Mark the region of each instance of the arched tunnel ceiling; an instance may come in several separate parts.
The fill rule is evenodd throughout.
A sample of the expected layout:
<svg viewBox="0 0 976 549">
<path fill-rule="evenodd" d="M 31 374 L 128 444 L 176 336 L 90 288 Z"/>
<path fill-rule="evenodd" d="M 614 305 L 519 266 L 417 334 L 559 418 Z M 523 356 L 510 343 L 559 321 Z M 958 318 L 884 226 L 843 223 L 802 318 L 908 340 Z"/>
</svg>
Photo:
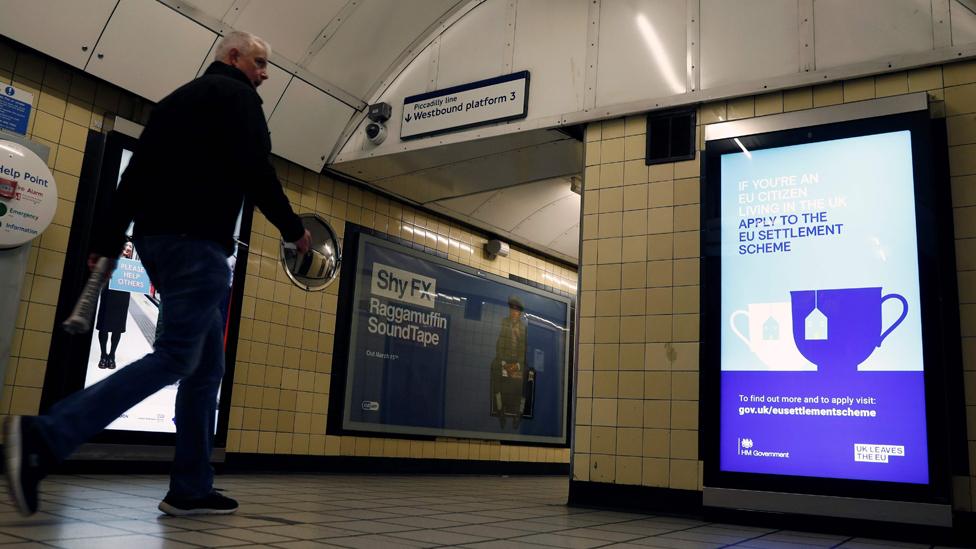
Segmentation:
<svg viewBox="0 0 976 549">
<path fill-rule="evenodd" d="M 860 0 L 855 7 L 845 0 L 411 0 L 0 0 L 0 33 L 154 102 L 204 70 L 218 37 L 236 28 L 262 35 L 273 44 L 271 80 L 260 88 L 276 154 L 317 172 L 325 166 L 393 194 L 570 261 L 576 258 L 567 241 L 579 216 L 555 215 L 549 191 L 579 172 L 581 144 L 558 133 L 554 128 L 678 105 L 688 105 L 976 57 L 976 0 Z M 532 72 L 531 104 L 526 120 L 445 135 L 444 146 L 420 139 L 408 143 L 391 137 L 383 145 L 371 146 L 362 138 L 363 111 L 369 102 L 386 101 L 393 105 L 395 124 L 404 96 L 520 70 Z M 550 239 L 555 219 L 572 222 Z M 513 227 L 512 214 L 533 211 Z M 465 208 L 483 197 L 490 208 Z"/>
</svg>

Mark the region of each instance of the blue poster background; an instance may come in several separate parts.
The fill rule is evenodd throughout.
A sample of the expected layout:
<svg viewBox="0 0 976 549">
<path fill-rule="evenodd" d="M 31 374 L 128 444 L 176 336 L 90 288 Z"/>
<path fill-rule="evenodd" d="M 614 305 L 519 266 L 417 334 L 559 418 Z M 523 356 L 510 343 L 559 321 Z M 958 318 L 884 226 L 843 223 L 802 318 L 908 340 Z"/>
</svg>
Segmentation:
<svg viewBox="0 0 976 549">
<path fill-rule="evenodd" d="M 564 442 L 566 408 L 568 313 L 567 302 L 520 287 L 481 277 L 399 250 L 399 246 L 362 235 L 358 257 L 346 386 L 345 419 L 348 428 L 386 432 L 472 436 L 544 442 Z M 517 297 L 525 307 L 522 322 L 526 328 L 526 369 L 534 369 L 536 376 L 532 417 L 526 417 L 515 427 L 510 420 L 502 427 L 491 406 L 491 368 L 502 319 L 509 315 L 509 298 Z M 369 332 L 370 299 L 422 314 L 434 311 L 447 321 L 445 327 L 423 327 L 439 336 L 438 345 L 426 345 L 398 337 Z M 372 293 L 373 269 L 377 263 L 436 280 L 436 297 L 433 309 Z"/>
<path fill-rule="evenodd" d="M 903 131 L 723 155 L 721 162 L 722 198 L 721 408 L 720 470 L 731 471 L 927 484 L 928 471 L 913 169 L 910 132 Z"/>
</svg>

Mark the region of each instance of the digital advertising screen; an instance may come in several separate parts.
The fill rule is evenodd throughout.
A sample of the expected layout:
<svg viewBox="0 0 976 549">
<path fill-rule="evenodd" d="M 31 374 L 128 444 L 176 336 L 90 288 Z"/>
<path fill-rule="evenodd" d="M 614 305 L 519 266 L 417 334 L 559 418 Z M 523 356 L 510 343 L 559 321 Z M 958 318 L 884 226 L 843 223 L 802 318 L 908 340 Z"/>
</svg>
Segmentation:
<svg viewBox="0 0 976 549">
<path fill-rule="evenodd" d="M 153 351 L 154 342 L 163 328 L 164 297 L 153 285 L 139 258 L 138 250 L 131 238 L 133 228 L 131 224 L 127 231 L 128 239 L 109 282 L 100 294 L 91 335 L 91 343 L 87 359 L 84 387 L 93 385 Z M 159 390 L 131 408 L 105 428 L 110 430 L 169 433 L 176 433 L 174 413 L 178 382 Z M 122 149 L 118 169 L 117 186 L 132 156 L 132 150 Z M 226 327 L 229 313 L 233 282 L 231 281 L 222 308 Z M 228 268 L 232 274 L 235 270 L 237 250 L 234 255 L 228 258 Z M 234 239 L 240 239 L 241 216 L 238 216 Z"/>
<path fill-rule="evenodd" d="M 719 333 L 720 391 L 718 466 L 719 471 L 926 485 L 930 482 L 921 299 L 912 132 L 904 129 L 813 140 L 777 147 L 777 139 L 734 140 L 737 146 L 724 148 L 717 162 L 708 165 L 720 175 L 720 305 L 711 319 Z"/>
<path fill-rule="evenodd" d="M 349 343 L 346 364 L 342 428 L 347 430 L 418 435 L 482 438 L 553 444 L 566 444 L 570 318 L 571 302 L 569 298 L 464 267 L 444 259 L 360 232 L 355 246 L 354 287 L 348 309 Z"/>
</svg>

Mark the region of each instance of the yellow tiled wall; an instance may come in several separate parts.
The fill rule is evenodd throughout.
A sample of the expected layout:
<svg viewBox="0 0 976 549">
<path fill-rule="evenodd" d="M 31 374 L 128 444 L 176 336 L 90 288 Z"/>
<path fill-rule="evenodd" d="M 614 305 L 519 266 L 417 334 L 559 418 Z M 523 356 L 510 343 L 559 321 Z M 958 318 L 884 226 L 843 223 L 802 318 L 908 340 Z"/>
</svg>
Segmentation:
<svg viewBox="0 0 976 549">
<path fill-rule="evenodd" d="M 323 292 L 306 293 L 289 282 L 277 262 L 279 234 L 257 211 L 253 224 L 232 400 L 228 445 L 228 452 L 357 456 L 383 456 L 533 462 L 569 463 L 568 449 L 502 445 L 488 442 L 450 439 L 432 441 L 325 436 L 335 331 L 338 282 Z M 6 42 L 0 42 L 0 81 L 35 94 L 27 137 L 51 146 L 50 165 L 58 185 L 59 203 L 54 222 L 32 246 L 5 382 L 0 397 L 0 414 L 37 414 L 42 389 L 68 239 L 88 129 L 101 129 L 106 113 L 144 122 L 152 104 L 67 66 Z M 328 178 L 277 158 L 276 167 L 296 211 L 320 213 L 342 234 L 346 220 L 448 252 L 451 260 L 502 276 L 515 275 L 558 288 L 576 287 L 576 271 L 513 247 L 510 257 L 487 261 L 481 252 L 487 237 L 361 189 Z"/>
<path fill-rule="evenodd" d="M 150 107 L 148 103 L 109 84 L 101 82 L 63 64 L 0 41 L 0 84 L 9 84 L 33 94 L 32 109 L 26 137 L 51 147 L 48 163 L 57 183 L 59 199 L 53 223 L 31 246 L 9 361 L 0 398 L 0 414 L 37 414 L 44 379 L 55 313 L 83 157 L 89 128 L 100 129 L 107 112 L 133 120 L 143 120 Z"/>
<path fill-rule="evenodd" d="M 698 445 L 699 360 L 699 159 L 645 167 L 645 119 L 644 115 L 589 124 L 586 133 L 584 192 L 583 196 L 578 388 L 572 475 L 575 480 L 701 490 L 702 468 Z M 928 92 L 932 116 L 947 117 L 950 166 L 962 327 L 971 476 L 954 477 L 954 503 L 958 509 L 976 510 L 976 62 L 971 61 L 704 104 L 698 110 L 698 152 L 703 148 L 702 125 L 920 91 Z"/>
<path fill-rule="evenodd" d="M 451 439 L 430 441 L 325 435 L 330 386 L 339 281 L 322 292 L 306 293 L 290 283 L 278 263 L 279 237 L 276 229 L 261 215 L 256 212 L 252 229 L 227 446 L 228 452 L 481 460 L 568 463 L 568 449 L 502 445 L 497 442 Z M 343 237 L 344 222 L 348 221 L 447 253 L 450 260 L 505 277 L 511 273 L 555 288 L 575 286 L 576 271 L 514 248 L 509 257 L 488 261 L 481 251 L 488 238 L 440 218 L 304 169 L 289 162 L 277 161 L 275 166 L 296 211 L 322 214 Z"/>
</svg>

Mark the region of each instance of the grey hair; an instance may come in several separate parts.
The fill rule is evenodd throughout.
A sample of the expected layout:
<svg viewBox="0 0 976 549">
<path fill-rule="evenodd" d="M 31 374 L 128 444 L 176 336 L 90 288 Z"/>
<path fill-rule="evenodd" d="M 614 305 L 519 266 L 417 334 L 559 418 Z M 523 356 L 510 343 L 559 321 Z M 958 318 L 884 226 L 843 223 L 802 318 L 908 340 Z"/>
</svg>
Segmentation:
<svg viewBox="0 0 976 549">
<path fill-rule="evenodd" d="M 255 45 L 262 47 L 267 53 L 269 58 L 271 54 L 271 48 L 267 41 L 253 34 L 241 31 L 232 31 L 223 37 L 218 43 L 215 49 L 214 55 L 214 59 L 218 61 L 226 61 L 231 49 L 236 49 L 245 54 L 249 53 Z"/>
</svg>

